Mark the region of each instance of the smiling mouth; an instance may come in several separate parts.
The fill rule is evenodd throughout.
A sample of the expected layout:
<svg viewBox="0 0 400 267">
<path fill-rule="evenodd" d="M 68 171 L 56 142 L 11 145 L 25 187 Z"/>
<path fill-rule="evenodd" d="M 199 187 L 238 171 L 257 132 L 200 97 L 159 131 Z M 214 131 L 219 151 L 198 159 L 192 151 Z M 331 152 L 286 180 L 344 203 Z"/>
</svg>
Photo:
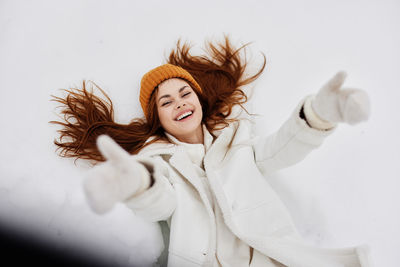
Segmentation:
<svg viewBox="0 0 400 267">
<path fill-rule="evenodd" d="M 176 118 L 176 121 L 180 121 L 185 119 L 189 117 L 193 114 L 193 111 L 188 111 L 182 114 Z"/>
</svg>

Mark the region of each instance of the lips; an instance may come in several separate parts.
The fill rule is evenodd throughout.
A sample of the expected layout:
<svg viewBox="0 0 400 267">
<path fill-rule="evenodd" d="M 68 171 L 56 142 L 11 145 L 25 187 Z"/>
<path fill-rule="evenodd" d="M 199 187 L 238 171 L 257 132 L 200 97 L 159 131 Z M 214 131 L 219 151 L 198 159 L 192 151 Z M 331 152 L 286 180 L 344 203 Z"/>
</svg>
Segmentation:
<svg viewBox="0 0 400 267">
<path fill-rule="evenodd" d="M 175 118 L 176 121 L 180 121 L 186 118 L 191 116 L 194 112 L 195 111 L 189 110 L 185 110 L 179 113 L 178 114 Z"/>
</svg>

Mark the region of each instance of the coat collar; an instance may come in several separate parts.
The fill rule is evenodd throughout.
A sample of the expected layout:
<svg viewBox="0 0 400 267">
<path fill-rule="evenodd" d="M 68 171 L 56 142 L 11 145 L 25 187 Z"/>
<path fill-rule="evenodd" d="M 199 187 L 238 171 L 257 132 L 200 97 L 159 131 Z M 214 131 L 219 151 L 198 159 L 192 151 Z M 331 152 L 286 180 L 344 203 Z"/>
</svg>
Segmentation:
<svg viewBox="0 0 400 267">
<path fill-rule="evenodd" d="M 228 126 L 221 130 L 212 132 L 216 137 L 215 141 L 204 125 L 203 124 L 204 142 L 206 149 L 206 153 L 204 159 L 204 165 L 205 169 L 215 169 L 222 163 L 232 145 L 236 146 L 243 142 L 242 137 L 248 137 L 248 133 L 243 133 L 249 131 L 249 127 L 244 126 L 240 127 L 243 122 L 237 121 L 232 123 Z M 170 143 L 163 141 L 159 141 L 149 145 L 141 150 L 139 154 L 147 156 L 170 155 L 173 162 L 176 162 L 174 167 L 179 170 L 186 169 L 183 162 L 192 164 L 182 145 L 173 136 Z M 185 160 L 182 160 L 185 156 Z"/>
<path fill-rule="evenodd" d="M 227 140 L 232 140 L 236 131 L 238 127 L 238 122 L 230 124 L 223 129 L 219 130 L 215 130 L 212 132 L 214 136 L 217 136 L 215 140 L 203 123 L 203 128 L 204 138 L 204 144 L 207 151 L 216 144 L 219 143 L 224 146 Z M 164 141 L 158 141 L 142 149 L 139 154 L 151 156 L 166 154 L 173 155 L 175 152 L 178 143 L 174 142 L 169 143 Z M 242 111 L 244 111 L 239 105 L 235 105 L 232 109 L 232 111 L 228 118 L 233 118 L 238 119 L 243 118 L 247 118 L 246 114 Z M 146 142 L 146 143 L 154 139 L 154 137 L 150 137 Z M 219 140 L 222 134 L 223 140 Z"/>
<path fill-rule="evenodd" d="M 178 140 L 173 136 L 167 133 L 166 134 L 167 136 L 170 141 L 170 142 L 163 141 L 159 141 L 149 145 L 143 148 L 139 153 L 139 154 L 148 156 L 163 155 L 169 155 L 173 156 L 177 151 L 177 147 L 181 146 L 185 143 L 183 143 Z M 204 124 L 202 125 L 204 137 L 204 144 L 206 151 L 210 148 L 213 142 L 213 137 L 209 132 Z M 154 137 L 150 137 L 146 142 L 147 143 L 154 139 Z"/>
</svg>

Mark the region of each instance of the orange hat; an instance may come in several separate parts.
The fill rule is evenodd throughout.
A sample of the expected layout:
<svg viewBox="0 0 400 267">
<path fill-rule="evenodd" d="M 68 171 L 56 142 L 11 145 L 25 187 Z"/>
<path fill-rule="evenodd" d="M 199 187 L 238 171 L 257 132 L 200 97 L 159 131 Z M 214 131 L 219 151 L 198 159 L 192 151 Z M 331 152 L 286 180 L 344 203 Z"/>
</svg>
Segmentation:
<svg viewBox="0 0 400 267">
<path fill-rule="evenodd" d="M 139 100 L 146 118 L 147 116 L 147 109 L 151 94 L 155 88 L 157 86 L 164 81 L 171 78 L 181 78 L 191 83 L 197 90 L 202 91 L 199 85 L 191 75 L 191 74 L 181 67 L 170 64 L 165 64 L 151 70 L 145 74 L 142 78 L 141 82 L 140 95 Z"/>
</svg>

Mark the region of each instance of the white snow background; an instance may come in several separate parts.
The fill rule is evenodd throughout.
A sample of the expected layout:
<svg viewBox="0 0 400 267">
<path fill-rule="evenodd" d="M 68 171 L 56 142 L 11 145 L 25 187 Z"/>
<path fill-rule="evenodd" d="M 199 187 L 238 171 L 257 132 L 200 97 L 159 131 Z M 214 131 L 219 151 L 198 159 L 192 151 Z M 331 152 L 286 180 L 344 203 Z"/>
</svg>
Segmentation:
<svg viewBox="0 0 400 267">
<path fill-rule="evenodd" d="M 272 133 L 287 119 L 297 104 L 304 96 L 314 93 L 340 69 L 348 72 L 345 86 L 365 89 L 371 98 L 371 116 L 369 121 L 353 126 L 341 124 L 322 146 L 297 165 L 281 171 L 269 179 L 290 210 L 299 229 L 309 243 L 324 247 L 346 247 L 365 243 L 370 245 L 372 257 L 377 267 L 400 267 L 400 181 L 399 103 L 400 99 L 400 2 L 396 0 L 276 1 L 177 1 L 77 0 L 63 1 L 41 0 L 32 1 L 0 0 L 0 141 L 0 220 L 16 227 L 44 237 L 60 247 L 73 247 L 110 258 L 117 263 L 133 266 L 150 266 L 162 249 L 160 232 L 157 225 L 142 220 L 121 204 L 104 216 L 95 215 L 85 202 L 81 182 L 88 168 L 83 162 L 74 165 L 72 160 L 58 157 L 53 143 L 58 127 L 47 122 L 58 119 L 56 103 L 50 101 L 50 95 L 62 96 L 60 89 L 79 86 L 84 79 L 94 81 L 107 92 L 114 102 L 117 122 L 125 123 L 142 114 L 138 100 L 140 77 L 148 70 L 165 62 L 165 57 L 179 38 L 191 42 L 199 51 L 205 40 L 220 40 L 225 32 L 238 45 L 253 41 L 248 51 L 256 67 L 261 61 L 260 52 L 265 52 L 268 63 L 264 73 L 254 85 L 255 91 L 248 105 L 250 110 L 259 114 L 257 131 L 262 134 Z"/>
</svg>

